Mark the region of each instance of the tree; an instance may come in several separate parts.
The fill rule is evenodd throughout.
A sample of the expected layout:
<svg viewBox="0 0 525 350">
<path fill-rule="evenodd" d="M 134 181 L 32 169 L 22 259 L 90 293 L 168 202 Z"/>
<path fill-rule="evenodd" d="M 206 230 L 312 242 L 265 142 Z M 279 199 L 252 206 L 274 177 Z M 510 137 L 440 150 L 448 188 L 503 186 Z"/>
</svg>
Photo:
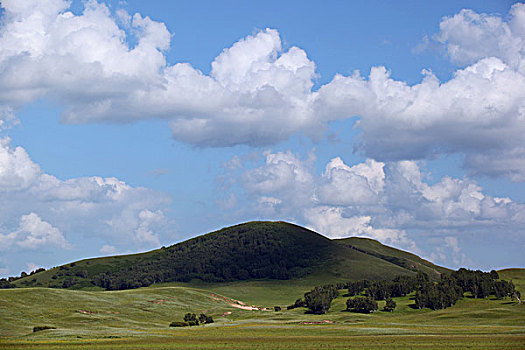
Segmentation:
<svg viewBox="0 0 525 350">
<path fill-rule="evenodd" d="M 500 299 L 504 298 L 508 295 L 509 285 L 507 281 L 503 280 L 501 281 L 496 281 L 494 285 L 494 293 L 496 297 L 496 298 Z"/>
<path fill-rule="evenodd" d="M 348 312 L 349 311 L 364 313 L 368 313 L 376 311 L 378 308 L 377 302 L 372 299 L 373 298 L 367 297 L 357 296 L 354 298 L 349 298 L 346 303 Z"/>
<path fill-rule="evenodd" d="M 498 271 L 492 270 L 490 272 L 490 277 L 494 280 L 500 279 L 499 278 L 499 274 L 496 272 Z"/>
<path fill-rule="evenodd" d="M 332 300 L 338 296 L 338 291 L 335 285 L 328 285 L 327 286 L 315 287 L 312 291 L 305 293 L 304 298 L 307 307 L 312 313 L 317 314 L 322 314 L 326 313 L 329 309 L 331 305 Z"/>
<path fill-rule="evenodd" d="M 386 303 L 383 309 L 384 311 L 393 312 L 393 311 L 396 307 L 396 302 L 391 298 L 387 298 L 386 301 Z"/>
</svg>

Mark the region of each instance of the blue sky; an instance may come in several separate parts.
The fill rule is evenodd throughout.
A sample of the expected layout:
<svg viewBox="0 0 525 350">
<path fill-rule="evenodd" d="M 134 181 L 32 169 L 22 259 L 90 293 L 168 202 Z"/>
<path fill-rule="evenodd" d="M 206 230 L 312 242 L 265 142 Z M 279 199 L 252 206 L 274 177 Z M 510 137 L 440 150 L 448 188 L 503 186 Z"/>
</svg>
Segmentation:
<svg viewBox="0 0 525 350">
<path fill-rule="evenodd" d="M 173 243 L 232 224 L 250 220 L 287 220 L 306 226 L 330 237 L 366 236 L 418 254 L 444 266 L 488 269 L 523 265 L 525 209 L 525 56 L 525 4 L 507 1 L 386 2 L 382 1 L 279 2 L 207 1 L 118 1 L 2 0 L 0 40 L 0 272 L 3 277 L 43 266 L 47 268 L 86 257 L 142 251 Z"/>
</svg>

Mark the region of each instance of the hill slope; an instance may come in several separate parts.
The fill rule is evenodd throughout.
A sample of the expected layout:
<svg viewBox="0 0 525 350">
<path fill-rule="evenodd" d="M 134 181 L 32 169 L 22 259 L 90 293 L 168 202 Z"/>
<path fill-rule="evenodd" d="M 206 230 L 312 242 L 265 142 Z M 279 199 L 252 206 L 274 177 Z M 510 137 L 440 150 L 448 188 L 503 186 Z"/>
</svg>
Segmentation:
<svg viewBox="0 0 525 350">
<path fill-rule="evenodd" d="M 353 239 L 345 240 L 331 240 L 315 232 L 299 226 L 283 222 L 250 222 L 226 228 L 179 243 L 172 246 L 140 254 L 109 257 L 83 260 L 58 267 L 17 280 L 14 284 L 19 287 L 40 286 L 66 288 L 84 288 L 97 286 L 107 289 L 124 289 L 135 288 L 161 282 L 185 282 L 195 279 L 207 282 L 218 282 L 257 279 L 271 279 L 276 280 L 295 279 L 306 276 L 318 276 L 320 281 L 331 282 L 359 279 L 386 279 L 401 275 L 413 275 L 419 271 L 424 272 L 435 278 L 448 270 L 436 266 L 412 254 L 388 247 L 372 240 Z"/>
<path fill-rule="evenodd" d="M 421 258 L 414 254 L 397 249 L 384 245 L 377 241 L 369 238 L 351 237 L 350 238 L 335 240 L 336 242 L 348 247 L 385 260 L 403 268 L 413 271 L 420 271 L 425 273 L 434 278 L 438 278 L 440 274 L 444 273 L 446 274 L 451 273 L 449 269 L 435 265 L 428 261 Z"/>
</svg>

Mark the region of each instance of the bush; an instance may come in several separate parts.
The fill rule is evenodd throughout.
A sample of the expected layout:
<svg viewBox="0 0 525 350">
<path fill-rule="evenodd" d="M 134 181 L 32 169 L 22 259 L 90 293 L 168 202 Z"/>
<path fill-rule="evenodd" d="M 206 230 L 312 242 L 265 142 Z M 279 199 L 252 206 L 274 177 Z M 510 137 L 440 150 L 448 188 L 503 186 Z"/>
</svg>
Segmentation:
<svg viewBox="0 0 525 350">
<path fill-rule="evenodd" d="M 306 302 L 302 299 L 300 298 L 296 300 L 294 304 L 287 306 L 287 309 L 290 310 L 296 308 L 302 307 L 306 307 Z"/>
<path fill-rule="evenodd" d="M 191 313 L 186 313 L 184 317 L 184 321 L 191 325 L 193 325 L 189 323 L 191 322 L 196 323 L 198 326 L 198 321 L 196 315 L 197 314 Z"/>
<path fill-rule="evenodd" d="M 346 303 L 347 305 L 347 310 L 350 311 L 358 312 L 363 313 L 369 313 L 377 310 L 378 309 L 378 305 L 376 301 L 375 301 L 369 297 L 365 297 L 357 296 L 358 297 L 348 299 Z"/>
<path fill-rule="evenodd" d="M 51 329 L 56 329 L 56 327 L 52 326 L 36 326 L 33 328 L 33 332 L 35 332 Z"/>
<path fill-rule="evenodd" d="M 393 299 L 389 298 L 387 298 L 386 301 L 386 303 L 383 309 L 384 311 L 391 312 L 396 308 L 396 303 Z"/>
<path fill-rule="evenodd" d="M 325 314 L 329 309 L 331 305 L 332 300 L 338 296 L 338 291 L 335 285 L 327 285 L 323 286 L 315 287 L 312 291 L 305 293 L 305 302 L 307 307 L 312 313 L 317 314 Z"/>
<path fill-rule="evenodd" d="M 201 313 L 198 319 L 198 320 L 201 324 L 205 324 L 214 323 L 213 318 L 210 316 L 204 315 L 206 314 Z"/>
<path fill-rule="evenodd" d="M 185 327 L 190 325 L 186 322 L 180 322 L 174 321 L 176 322 L 171 322 L 169 326 L 172 327 Z"/>
</svg>

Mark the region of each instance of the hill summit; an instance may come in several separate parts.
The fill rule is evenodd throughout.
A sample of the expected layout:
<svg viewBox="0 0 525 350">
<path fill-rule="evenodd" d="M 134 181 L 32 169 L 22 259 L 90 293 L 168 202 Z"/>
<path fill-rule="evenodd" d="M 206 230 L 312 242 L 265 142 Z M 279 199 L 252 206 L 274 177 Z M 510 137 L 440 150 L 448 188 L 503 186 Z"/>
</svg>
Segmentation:
<svg viewBox="0 0 525 350">
<path fill-rule="evenodd" d="M 331 240 L 320 234 L 300 226 L 284 222 L 248 222 L 219 230 L 167 247 L 145 253 L 83 260 L 61 266 L 20 279 L 15 282 L 15 286 L 42 286 L 64 288 L 78 288 L 98 286 L 109 290 L 136 288 L 162 282 L 185 282 L 196 279 L 206 282 L 221 282 L 254 279 L 294 279 L 312 275 L 321 275 L 323 281 L 338 281 L 358 279 L 380 279 L 391 278 L 398 275 L 413 275 L 420 271 L 429 274 L 433 279 L 449 270 L 434 265 L 410 253 L 385 246 L 375 240 L 352 238 L 341 240 Z"/>
</svg>

